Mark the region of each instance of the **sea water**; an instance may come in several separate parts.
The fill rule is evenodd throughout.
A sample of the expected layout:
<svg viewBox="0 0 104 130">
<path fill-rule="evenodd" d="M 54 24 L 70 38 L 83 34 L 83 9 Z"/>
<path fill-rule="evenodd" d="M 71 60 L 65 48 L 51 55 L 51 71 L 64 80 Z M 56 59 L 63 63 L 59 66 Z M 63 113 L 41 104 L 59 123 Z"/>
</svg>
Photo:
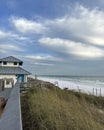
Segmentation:
<svg viewBox="0 0 104 130">
<path fill-rule="evenodd" d="M 104 76 L 70 76 L 60 75 L 62 76 L 58 75 L 45 75 L 43 76 L 38 76 L 39 79 L 50 82 L 58 86 L 63 89 L 66 88 L 74 90 L 79 91 L 79 90 L 83 92 L 92 94 L 97 95 L 104 95 Z"/>
<path fill-rule="evenodd" d="M 52 79 L 56 80 L 54 79 L 58 80 L 67 81 L 77 83 L 79 82 L 81 84 L 93 85 L 102 86 L 103 88 L 104 84 L 104 76 L 70 76 L 60 75 L 62 76 L 58 75 L 52 75 L 44 76 L 46 75 L 42 76 L 40 76 L 38 77 L 45 79 L 43 78 Z"/>
</svg>

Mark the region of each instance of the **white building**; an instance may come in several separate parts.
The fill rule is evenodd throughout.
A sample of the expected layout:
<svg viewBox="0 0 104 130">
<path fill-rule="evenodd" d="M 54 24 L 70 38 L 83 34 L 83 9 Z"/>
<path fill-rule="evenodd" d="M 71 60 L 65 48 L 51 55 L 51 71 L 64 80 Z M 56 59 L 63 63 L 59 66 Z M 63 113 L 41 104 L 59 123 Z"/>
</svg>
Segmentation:
<svg viewBox="0 0 104 130">
<path fill-rule="evenodd" d="M 22 66 L 23 62 L 20 60 L 12 56 L 10 56 L 5 58 L 0 59 L 0 79 L 4 79 L 4 87 L 7 88 L 12 86 L 16 81 L 23 82 L 27 82 L 27 77 L 30 73 L 19 66 Z"/>
</svg>

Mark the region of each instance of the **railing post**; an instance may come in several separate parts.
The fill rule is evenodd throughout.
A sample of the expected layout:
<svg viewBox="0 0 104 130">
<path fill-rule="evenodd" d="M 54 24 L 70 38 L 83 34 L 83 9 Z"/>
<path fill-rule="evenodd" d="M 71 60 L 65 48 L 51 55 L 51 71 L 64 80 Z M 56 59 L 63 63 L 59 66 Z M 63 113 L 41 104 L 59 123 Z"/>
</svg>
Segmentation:
<svg viewBox="0 0 104 130">
<path fill-rule="evenodd" d="M 100 90 L 100 97 L 102 95 L 101 92 L 101 87 Z"/>
<path fill-rule="evenodd" d="M 96 89 L 96 97 L 97 95 L 97 87 Z"/>
<path fill-rule="evenodd" d="M 93 89 L 93 96 L 94 94 L 94 87 Z"/>
</svg>

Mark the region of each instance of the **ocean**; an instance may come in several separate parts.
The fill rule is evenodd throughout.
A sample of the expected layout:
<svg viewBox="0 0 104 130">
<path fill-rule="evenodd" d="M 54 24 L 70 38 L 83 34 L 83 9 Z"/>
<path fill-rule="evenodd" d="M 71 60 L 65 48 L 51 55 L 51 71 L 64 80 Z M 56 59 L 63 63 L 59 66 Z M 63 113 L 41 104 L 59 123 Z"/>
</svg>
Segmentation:
<svg viewBox="0 0 104 130">
<path fill-rule="evenodd" d="M 86 84 L 90 84 L 95 85 L 96 84 L 97 85 L 101 85 L 103 88 L 104 82 L 104 76 L 73 76 L 59 75 L 43 75 L 38 77 L 44 78 L 57 79 L 61 80 L 66 81 L 78 82 Z"/>
<path fill-rule="evenodd" d="M 58 75 L 42 75 L 37 77 L 39 78 L 39 79 L 50 82 L 58 86 L 62 89 L 67 88 L 73 90 L 78 91 L 80 90 L 81 92 L 97 95 L 104 95 L 104 76 L 72 76 L 60 75 L 62 76 Z"/>
</svg>

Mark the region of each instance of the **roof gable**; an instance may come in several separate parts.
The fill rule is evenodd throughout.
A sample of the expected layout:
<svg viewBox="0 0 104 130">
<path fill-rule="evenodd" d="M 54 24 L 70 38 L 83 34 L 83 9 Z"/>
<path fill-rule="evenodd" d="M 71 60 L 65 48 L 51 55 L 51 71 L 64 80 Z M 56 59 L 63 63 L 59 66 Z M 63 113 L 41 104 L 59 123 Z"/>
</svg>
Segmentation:
<svg viewBox="0 0 104 130">
<path fill-rule="evenodd" d="M 0 59 L 1 63 L 2 61 L 5 62 L 13 62 L 24 63 L 22 61 L 12 56 L 8 56 L 10 57 L 7 57 Z"/>
</svg>

